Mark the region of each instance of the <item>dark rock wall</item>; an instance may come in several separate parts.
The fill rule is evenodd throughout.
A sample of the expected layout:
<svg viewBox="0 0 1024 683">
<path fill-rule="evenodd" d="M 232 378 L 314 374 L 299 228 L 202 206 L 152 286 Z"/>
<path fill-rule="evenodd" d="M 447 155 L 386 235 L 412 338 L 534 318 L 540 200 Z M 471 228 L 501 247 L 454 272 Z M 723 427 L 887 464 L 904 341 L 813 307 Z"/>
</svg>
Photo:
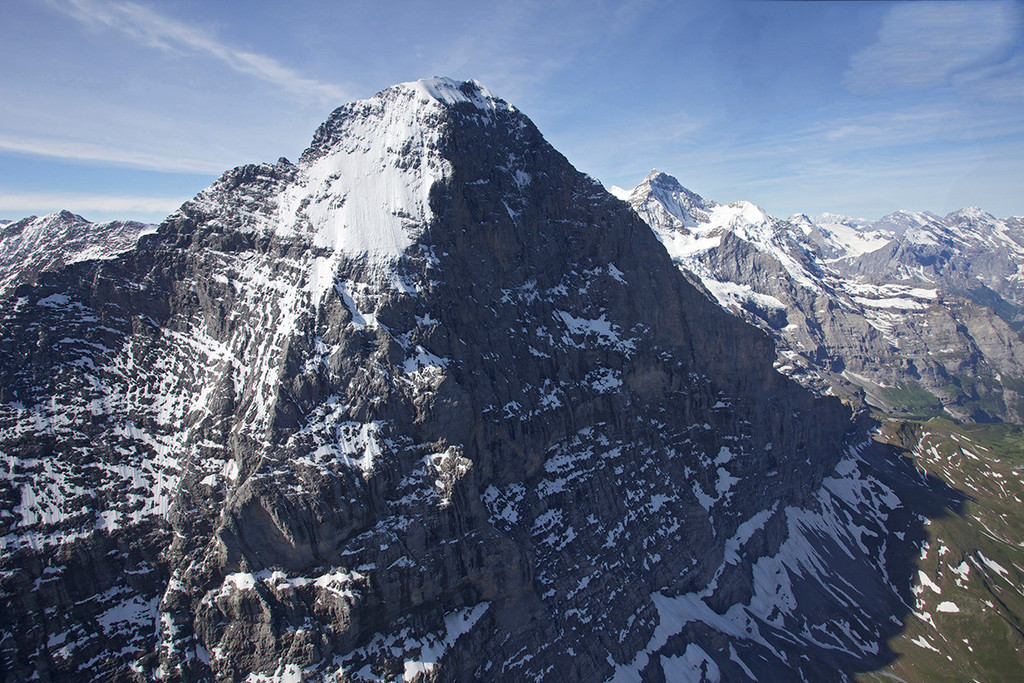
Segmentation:
<svg viewBox="0 0 1024 683">
<path fill-rule="evenodd" d="M 166 678 L 240 680 L 252 673 L 345 680 L 423 675 L 436 680 L 658 678 L 671 657 L 719 649 L 719 666 L 732 677 L 747 670 L 721 654 L 737 642 L 760 675 L 841 677 L 838 670 L 879 662 L 881 632 L 865 618 L 825 645 L 787 635 L 853 608 L 828 596 L 848 576 L 892 613 L 894 586 L 865 580 L 880 562 L 867 547 L 843 557 L 798 520 L 846 534 L 861 511 L 833 511 L 822 483 L 860 438 L 840 401 L 815 397 L 773 371 L 771 340 L 718 308 L 685 281 L 646 225 L 551 148 L 524 115 L 457 103 L 430 114 L 449 173 L 431 192 L 432 219 L 400 262 L 387 268 L 344 255 L 331 262 L 335 284 L 316 299 L 312 265 L 331 255 L 298 233 L 284 239 L 258 227 L 273 219 L 281 192 L 301 178 L 300 168 L 284 161 L 233 170 L 120 260 L 69 268 L 20 293 L 28 301 L 5 312 L 0 337 L 0 445 L 8 473 L 0 481 L 4 519 L 2 656 L 11 681 L 35 672 L 44 680 Z M 760 614 L 755 562 L 821 540 L 821 555 L 837 566 L 807 573 L 783 613 Z M 766 631 L 750 641 L 710 616 L 666 634 L 666 605 L 698 595 L 705 610 L 747 609 Z M 329 153 L 359 106 L 335 111 L 299 164 Z M 25 517 L 34 486 L 51 480 L 50 516 Z M 106 635 L 108 649 L 82 645 L 84 632 Z M 413 168 L 424 160 L 398 149 L 395 162 Z M 870 524 L 876 535 L 889 533 L 881 516 Z"/>
</svg>

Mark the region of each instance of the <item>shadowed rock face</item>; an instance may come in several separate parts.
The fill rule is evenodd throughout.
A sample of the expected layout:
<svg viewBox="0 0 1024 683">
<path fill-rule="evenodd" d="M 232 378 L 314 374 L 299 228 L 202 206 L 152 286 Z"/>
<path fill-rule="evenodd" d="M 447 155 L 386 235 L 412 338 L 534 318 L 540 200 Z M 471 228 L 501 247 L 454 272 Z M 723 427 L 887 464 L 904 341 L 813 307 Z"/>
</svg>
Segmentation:
<svg viewBox="0 0 1024 683">
<path fill-rule="evenodd" d="M 3 536 L 0 653 L 11 678 L 243 678 L 250 674 L 332 680 L 487 679 L 660 680 L 685 666 L 729 679 L 834 680 L 886 661 L 884 639 L 898 628 L 910 587 L 908 562 L 930 491 L 872 447 L 837 399 L 818 399 L 774 371 L 771 340 L 726 313 L 686 282 L 648 227 L 548 145 L 526 117 L 478 85 L 439 79 L 398 86 L 333 112 L 300 161 L 236 168 L 183 207 L 134 250 L 112 261 L 79 263 L 24 289 L 0 322 L 0 493 Z"/>
</svg>

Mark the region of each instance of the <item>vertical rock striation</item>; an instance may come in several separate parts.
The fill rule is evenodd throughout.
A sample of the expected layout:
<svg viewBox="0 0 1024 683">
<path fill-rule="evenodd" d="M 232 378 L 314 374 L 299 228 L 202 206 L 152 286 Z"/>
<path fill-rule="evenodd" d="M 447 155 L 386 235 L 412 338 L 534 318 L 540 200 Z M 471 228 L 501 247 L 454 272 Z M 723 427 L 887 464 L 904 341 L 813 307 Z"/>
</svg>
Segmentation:
<svg viewBox="0 0 1024 683">
<path fill-rule="evenodd" d="M 771 340 L 719 308 L 685 280 L 647 225 L 554 150 L 525 116 L 478 84 L 436 79 L 399 85 L 333 112 L 299 161 L 234 168 L 118 259 L 77 263 L 22 290 L 0 319 L 0 523 L 2 527 L 0 657 L 11 680 L 137 679 L 384 680 L 658 680 L 684 668 L 727 679 L 836 680 L 885 660 L 884 638 L 898 627 L 908 584 L 893 534 L 913 527 L 891 483 L 898 480 L 838 400 L 817 398 L 774 371 Z"/>
</svg>

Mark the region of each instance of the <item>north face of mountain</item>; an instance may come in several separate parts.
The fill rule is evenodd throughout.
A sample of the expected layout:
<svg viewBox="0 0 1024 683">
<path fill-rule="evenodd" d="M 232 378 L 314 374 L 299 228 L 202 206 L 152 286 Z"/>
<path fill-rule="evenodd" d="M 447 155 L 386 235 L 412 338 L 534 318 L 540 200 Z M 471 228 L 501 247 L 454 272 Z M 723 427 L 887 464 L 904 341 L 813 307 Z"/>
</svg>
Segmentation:
<svg viewBox="0 0 1024 683">
<path fill-rule="evenodd" d="M 1020 321 L 1024 304 L 1021 268 L 1024 261 L 1019 223 L 999 220 L 975 208 L 956 212 L 942 219 L 930 213 L 898 212 L 873 223 L 829 215 L 813 219 L 801 215 L 781 221 L 745 202 L 724 206 L 700 198 L 663 174 L 653 173 L 625 198 L 652 227 L 678 264 L 696 276 L 720 305 L 762 328 L 775 339 L 779 369 L 817 390 L 864 398 L 874 406 L 898 416 L 944 415 L 967 421 L 1024 421 L 1024 359 L 1021 355 Z M 711 207 L 710 211 L 690 213 L 686 206 Z"/>
<path fill-rule="evenodd" d="M 94 223 L 67 211 L 40 217 L 33 216 L 17 221 L 8 221 L 0 224 L 0 298 L 12 293 L 18 284 L 34 282 L 40 272 L 58 270 L 65 265 L 81 261 L 110 258 L 133 247 L 140 236 L 155 231 L 156 226 L 130 221 L 111 221 Z"/>
<path fill-rule="evenodd" d="M 126 253 L 110 260 L 81 262 L 38 278 L 0 318 L 0 591 L 0 654 L 11 677 L 295 680 L 659 680 L 697 671 L 729 680 L 841 680 L 889 661 L 886 643 L 906 615 L 922 514 L 935 514 L 938 493 L 869 439 L 837 399 L 815 397 L 773 370 L 771 341 L 690 286 L 645 223 L 557 153 L 523 114 L 476 83 L 434 79 L 396 86 L 333 112 L 299 160 L 234 168 Z M 693 208 L 746 216 L 750 206 Z"/>
</svg>

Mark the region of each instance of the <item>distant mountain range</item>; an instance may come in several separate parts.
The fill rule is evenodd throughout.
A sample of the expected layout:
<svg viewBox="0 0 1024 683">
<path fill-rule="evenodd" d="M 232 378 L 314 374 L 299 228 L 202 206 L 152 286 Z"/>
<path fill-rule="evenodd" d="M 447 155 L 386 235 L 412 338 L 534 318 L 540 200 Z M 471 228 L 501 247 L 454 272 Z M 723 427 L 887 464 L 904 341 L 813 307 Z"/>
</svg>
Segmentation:
<svg viewBox="0 0 1024 683">
<path fill-rule="evenodd" d="M 653 172 L 632 191 L 615 190 L 653 228 L 677 264 L 699 282 L 720 305 L 766 331 L 776 343 L 779 370 L 812 387 L 866 402 L 892 415 L 925 417 L 943 415 L 965 421 L 1024 420 L 1024 242 L 1024 218 L 998 219 L 977 208 L 963 209 L 941 218 L 931 213 L 898 212 L 872 222 L 835 216 L 775 218 L 748 202 L 721 205 L 698 196 L 664 173 Z"/>
</svg>

